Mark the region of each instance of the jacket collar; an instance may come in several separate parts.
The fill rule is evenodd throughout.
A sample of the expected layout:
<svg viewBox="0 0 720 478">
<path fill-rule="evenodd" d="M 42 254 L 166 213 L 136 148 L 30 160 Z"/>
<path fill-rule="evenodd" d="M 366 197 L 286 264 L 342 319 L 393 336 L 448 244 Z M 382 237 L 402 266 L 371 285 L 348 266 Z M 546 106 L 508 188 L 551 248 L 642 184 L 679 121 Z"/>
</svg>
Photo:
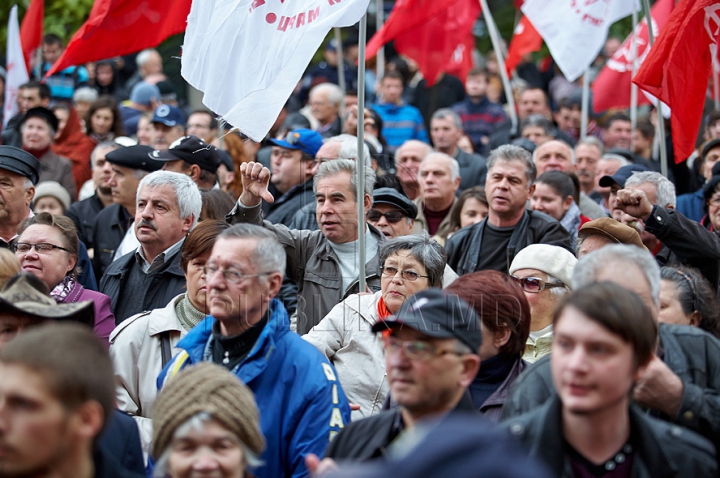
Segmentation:
<svg viewBox="0 0 720 478">
<path fill-rule="evenodd" d="M 178 331 L 182 332 L 182 328 L 179 324 L 175 310 L 177 303 L 185 297 L 184 293 L 173 298 L 168 305 L 158 311 L 148 323 L 148 328 L 150 336 L 152 336 L 169 331 Z"/>
<path fill-rule="evenodd" d="M 328 240 L 323 237 L 326 240 L 319 240 L 318 247 L 315 253 L 320 260 L 328 260 L 331 256 L 336 260 L 338 260 L 333 250 L 329 240 Z M 370 224 L 366 223 L 369 230 L 373 235 L 377 237 L 378 242 L 384 242 L 386 239 L 384 235 L 380 231 Z M 367 264 L 369 264 L 373 261 L 368 259 Z M 366 273 L 367 277 L 372 274 Z M 374 256 L 376 261 L 377 256 L 378 255 Z"/>
<path fill-rule="evenodd" d="M 519 357 L 518 357 L 504 381 L 500 385 L 485 401 L 480 408 L 481 413 L 485 408 L 494 406 L 503 405 L 506 401 L 512 385 L 520 374 L 523 371 L 530 365 Z"/>
</svg>

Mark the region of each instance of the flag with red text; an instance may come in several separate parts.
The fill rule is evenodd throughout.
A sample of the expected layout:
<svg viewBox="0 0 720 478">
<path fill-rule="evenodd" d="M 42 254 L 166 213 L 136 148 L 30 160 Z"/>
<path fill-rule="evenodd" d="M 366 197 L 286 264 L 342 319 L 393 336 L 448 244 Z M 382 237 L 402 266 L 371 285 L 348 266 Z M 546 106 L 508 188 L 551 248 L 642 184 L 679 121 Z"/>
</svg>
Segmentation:
<svg viewBox="0 0 720 478">
<path fill-rule="evenodd" d="M 475 47 L 475 40 L 471 30 L 480 13 L 480 6 L 478 0 L 398 0 L 395 5 L 382 29 L 372 37 L 367 46 L 367 58 L 373 57 L 384 44 L 394 40 L 396 51 L 414 60 L 429 86 L 433 85 L 442 71 L 460 76 L 463 80 L 472 67 L 472 51 Z"/>
<path fill-rule="evenodd" d="M 269 131 L 287 100 L 297 85 L 314 54 L 331 28 L 349 26 L 358 22 L 366 10 L 369 0 L 194 0 L 189 15 L 182 56 L 182 76 L 193 86 L 204 93 L 203 103 L 253 140 L 261 141 Z"/>
<path fill-rule="evenodd" d="M 190 10 L 191 0 L 96 0 L 91 11 L 88 19 L 73 36 L 62 55 L 46 74 L 49 76 L 68 67 L 128 54 L 156 46 L 170 36 L 185 31 L 187 15 Z"/>
<path fill-rule="evenodd" d="M 20 28 L 20 36 L 24 54 L 27 70 L 31 72 L 31 61 L 33 53 L 41 46 L 43 31 L 44 9 L 44 0 L 31 0 L 27 10 L 23 18 Z"/>
<path fill-rule="evenodd" d="M 508 54 L 505 63 L 508 76 L 510 76 L 525 55 L 539 51 L 542 45 L 542 38 L 535 28 L 525 15 L 523 16 L 515 29 L 508 50 Z"/>
<path fill-rule="evenodd" d="M 633 32 L 625 40 L 619 49 L 608 61 L 596 78 L 591 87 L 593 92 L 593 108 L 595 112 L 605 111 L 611 108 L 630 108 L 630 95 L 633 66 Z M 656 38 L 667 22 L 674 5 L 674 0 L 659 0 L 651 9 L 651 14 L 653 21 L 653 33 Z M 644 17 L 638 24 L 634 33 L 637 37 L 637 58 L 638 66 L 643 63 L 650 51 L 647 22 Z M 649 105 L 652 101 L 643 95 L 638 95 L 638 105 Z"/>
<path fill-rule="evenodd" d="M 639 87 L 668 104 L 671 109 L 671 127 L 676 162 L 682 162 L 693 152 L 701 122 L 713 56 L 717 56 L 717 45 L 720 32 L 720 3 L 716 0 L 680 0 L 672 12 L 667 24 L 661 32 L 648 56 L 633 80 Z"/>
<path fill-rule="evenodd" d="M 522 6 L 522 11 L 545 41 L 555 62 L 569 81 L 573 81 L 584 73 L 599 53 L 606 39 L 609 27 L 615 22 L 631 14 L 633 10 L 639 10 L 639 0 L 525 0 Z"/>
<path fill-rule="evenodd" d="M 10 118 L 18 113 L 17 101 L 17 94 L 19 86 L 28 82 L 28 74 L 25 63 L 21 42 L 18 22 L 17 9 L 17 4 L 11 8 L 8 24 L 7 37 L 5 90 L 3 117 L 3 126 L 6 125 Z"/>
</svg>

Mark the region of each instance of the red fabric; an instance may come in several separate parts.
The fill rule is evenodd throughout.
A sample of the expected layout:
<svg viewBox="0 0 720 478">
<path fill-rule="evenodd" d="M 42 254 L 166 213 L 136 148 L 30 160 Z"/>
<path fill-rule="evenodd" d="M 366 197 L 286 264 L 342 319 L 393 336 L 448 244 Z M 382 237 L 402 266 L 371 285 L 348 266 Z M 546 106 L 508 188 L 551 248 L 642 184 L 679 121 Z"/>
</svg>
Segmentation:
<svg viewBox="0 0 720 478">
<path fill-rule="evenodd" d="M 593 110 L 599 112 L 614 108 L 630 108 L 630 97 L 632 70 L 632 32 L 625 40 L 618 50 L 603 68 L 591 86 L 593 93 Z M 659 0 L 651 9 L 651 14 L 656 26 L 654 30 L 656 34 L 666 25 L 674 5 L 674 0 Z M 648 37 L 647 21 L 643 19 L 638 25 L 637 46 L 638 64 L 641 65 L 650 51 Z M 647 105 L 651 104 L 650 100 L 644 95 L 640 93 L 638 97 L 638 105 Z"/>
<path fill-rule="evenodd" d="M 463 80 L 472 66 L 471 52 L 474 47 L 474 39 L 471 40 L 472 28 L 481 11 L 478 0 L 398 0 L 382 29 L 373 36 L 367 46 L 367 57 L 372 58 L 382 45 L 394 40 L 396 50 L 417 62 L 419 68 L 427 82 L 428 86 L 432 86 L 437 80 L 440 73 L 452 71 Z"/>
<path fill-rule="evenodd" d="M 382 297 L 380 297 L 377 303 L 378 316 L 379 320 L 380 321 L 381 321 L 392 315 L 388 308 L 387 307 Z"/>
<path fill-rule="evenodd" d="M 523 56 L 529 53 L 539 51 L 542 45 L 542 38 L 527 17 L 523 16 L 515 29 L 510 43 L 506 60 L 506 68 L 509 77 L 521 61 Z"/>
<path fill-rule="evenodd" d="M 74 35 L 60 59 L 51 67 L 46 76 L 71 66 L 133 53 L 148 48 L 156 46 L 170 36 L 184 31 L 192 0 L 96 0 L 88 19 Z"/>
<path fill-rule="evenodd" d="M 44 7 L 44 0 L 31 0 L 30 4 L 23 18 L 20 29 L 21 44 L 28 72 L 32 70 L 31 66 L 32 56 L 35 50 L 41 46 L 43 31 Z"/>
<path fill-rule="evenodd" d="M 679 163 L 687 159 L 693 151 L 700 126 L 711 67 L 711 48 L 717 43 L 720 21 L 718 14 L 720 7 L 716 0 L 680 0 L 674 9 L 667 23 L 633 81 L 640 87 L 669 105 L 672 111 L 671 120 L 672 136 L 674 147 L 675 161 Z"/>
<path fill-rule="evenodd" d="M 579 227 L 581 227 L 586 223 L 592 221 L 592 219 L 588 217 L 581 214 L 580 217 L 581 223 Z"/>
<path fill-rule="evenodd" d="M 78 115 L 74 107 L 69 106 L 70 111 L 67 123 L 60 136 L 57 138 L 52 146 L 52 151 L 56 154 L 68 158 L 72 163 L 72 169 L 73 175 L 78 192 L 84 183 L 91 178 L 90 157 L 93 150 L 96 145 L 95 142 L 83 133 L 81 123 Z"/>
</svg>

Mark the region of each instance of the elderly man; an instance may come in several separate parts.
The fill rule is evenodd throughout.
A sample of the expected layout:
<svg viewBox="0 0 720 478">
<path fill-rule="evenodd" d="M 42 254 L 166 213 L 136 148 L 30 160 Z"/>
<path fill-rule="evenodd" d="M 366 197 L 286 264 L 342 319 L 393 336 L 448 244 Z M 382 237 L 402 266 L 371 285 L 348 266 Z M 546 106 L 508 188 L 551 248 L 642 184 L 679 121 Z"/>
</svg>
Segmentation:
<svg viewBox="0 0 720 478">
<path fill-rule="evenodd" d="M 52 152 L 51 147 L 58 128 L 58 119 L 52 111 L 43 107 L 36 107 L 28 110 L 20 125 L 20 129 L 22 137 L 22 148 L 37 158 L 41 168 L 38 182 L 55 181 L 61 184 L 68 192 L 73 200 L 78 197 L 74 178 L 72 172 L 72 163 L 66 158 L 57 155 Z"/>
<path fill-rule="evenodd" d="M 383 124 L 382 133 L 391 152 L 395 150 L 406 141 L 411 140 L 429 141 L 423 118 L 418 109 L 406 103 L 403 99 L 403 77 L 398 71 L 387 71 L 380 82 L 378 102 L 372 106 L 382 119 Z"/>
<path fill-rule="evenodd" d="M 79 239 L 85 243 L 89 250 L 93 248 L 93 226 L 98 215 L 104 208 L 113 204 L 112 192 L 110 185 L 110 178 L 112 174 L 111 164 L 105 160 L 108 153 L 122 147 L 118 144 L 110 141 L 100 143 L 92 152 L 90 157 L 93 181 L 95 189 L 95 194 L 88 198 L 74 203 L 67 209 L 65 215 L 72 219 L 76 226 Z"/>
<path fill-rule="evenodd" d="M 460 184 L 460 173 L 457 161 L 443 153 L 431 153 L 421 162 L 418 176 L 421 188 L 421 196 L 414 201 L 418 209 L 418 215 L 413 229 L 415 233 L 425 230 L 431 235 L 437 235 L 445 238 L 449 232 L 450 211 L 456 200 L 455 194 Z"/>
<path fill-rule="evenodd" d="M 589 196 L 593 193 L 596 184 L 595 180 L 598 163 L 604 152 L 604 148 L 601 141 L 591 135 L 583 139 L 579 140 L 574 150 L 575 162 L 574 169 L 579 181 L 581 192 Z"/>
<path fill-rule="evenodd" d="M 163 164 L 148 157 L 153 150 L 147 146 L 134 146 L 117 148 L 105 154 L 105 160 L 111 171 L 108 181 L 113 203 L 98 213 L 93 225 L 92 243 L 94 248 L 93 267 L 96 277 L 101 278 L 106 268 L 116 259 L 136 248 L 138 244 L 132 226 L 136 211 L 135 200 L 136 194 L 140 180 L 149 173 L 161 169 Z"/>
<path fill-rule="evenodd" d="M 413 228 L 418 212 L 417 206 L 408 198 L 394 188 L 386 187 L 378 188 L 373 191 L 373 204 L 366 216 L 368 223 L 374 226 L 389 239 L 396 237 L 408 235 L 413 233 Z"/>
<path fill-rule="evenodd" d="M 596 201 L 607 215 L 611 214 L 609 198 L 611 192 L 610 187 L 604 187 L 599 184 L 600 180 L 605 176 L 613 176 L 622 167 L 630 165 L 629 161 L 620 155 L 605 153 L 600 159 L 597 164 L 596 170 L 594 191 L 588 196 Z"/>
<path fill-rule="evenodd" d="M 359 267 L 357 259 L 358 237 L 360 233 L 365 234 L 366 274 L 367 285 L 374 292 L 380 289 L 377 260 L 377 244 L 386 238 L 372 226 L 357 222 L 358 201 L 362 201 L 365 214 L 370 210 L 375 175 L 371 168 L 365 168 L 365 190 L 362 198 L 356 197 L 355 179 L 357 175 L 357 164 L 354 160 L 338 159 L 321 164 L 314 178 L 313 188 L 316 200 L 316 218 L 320 231 L 292 230 L 283 225 L 275 225 L 263 220 L 260 207 L 262 199 L 272 203 L 274 199 L 268 188 L 271 172 L 259 163 L 252 162 L 241 165 L 240 173 L 243 181 L 243 192 L 229 218 L 232 223 L 243 222 L 261 225 L 275 233 L 284 247 L 288 265 L 287 276 L 298 284 L 297 332 L 304 335 L 347 295 L 358 292 L 358 281 Z"/>
<path fill-rule="evenodd" d="M 163 162 L 162 170 L 180 173 L 188 176 L 195 182 L 199 189 L 208 190 L 213 188 L 217 183 L 217 170 L 220 163 L 220 153 L 216 147 L 207 143 L 195 136 L 185 136 L 173 142 L 168 150 L 162 151 L 154 151 L 150 153 L 151 159 Z"/>
<path fill-rule="evenodd" d="M 217 239 L 205 268 L 209 316 L 176 345 L 181 351 L 160 374 L 158 383 L 163 385 L 185 366 L 203 361 L 211 361 L 231 371 L 254 392 L 260 413 L 260 424 L 267 446 L 260 458 L 264 464 L 252 472 L 260 478 L 308 476 L 304 458 L 308 453 L 322 454 L 328 443 L 350 420 L 350 409 L 333 366 L 311 345 L 290 331 L 288 317 L 282 303 L 275 298 L 280 288 L 286 266 L 284 249 L 271 231 L 249 224 L 240 224 L 223 231 Z"/>
<path fill-rule="evenodd" d="M 536 177 L 536 169 L 529 152 L 517 146 L 504 145 L 491 152 L 488 163 L 488 173 L 485 188 L 489 204 L 488 216 L 482 221 L 470 227 L 464 228 L 454 234 L 447 242 L 448 265 L 460 275 L 486 269 L 490 269 L 507 272 L 516 254 L 530 244 L 540 243 L 556 245 L 571 251 L 571 239 L 566 230 L 555 220 L 549 216 L 540 212 L 527 210 L 526 205 L 534 190 L 534 181 Z"/>
<path fill-rule="evenodd" d="M 342 129 L 341 120 L 339 114 L 341 104 L 343 100 L 343 95 L 342 90 L 338 86 L 331 83 L 321 83 L 313 88 L 310 92 L 309 97 L 309 104 L 313 118 L 318 122 L 317 132 L 321 134 L 325 139 L 342 133 Z"/>
<path fill-rule="evenodd" d="M 463 135 L 462 123 L 459 116 L 447 107 L 436 111 L 432 116 L 430 123 L 430 132 L 433 144 L 436 150 L 455 159 L 459 166 L 460 182 L 459 187 L 461 191 L 471 187 L 484 184 L 487 171 L 486 160 L 481 156 L 467 153 L 458 147 L 458 143 Z"/>
<path fill-rule="evenodd" d="M 155 134 L 153 140 L 153 149 L 161 151 L 166 150 L 177 140 L 185 136 L 185 119 L 181 110 L 176 107 L 162 104 L 155 109 L 152 120 L 152 122 Z"/>
<path fill-rule="evenodd" d="M 712 441 L 717 446 L 720 442 L 720 418 L 716 412 L 720 406 L 720 341 L 698 328 L 679 325 L 659 323 L 659 338 L 652 359 L 637 381 L 631 393 L 635 402 L 656 412 L 658 417 L 696 431 Z M 573 287 L 577 289 L 596 282 L 608 281 L 613 282 L 639 295 L 657 322 L 660 304 L 660 269 L 649 251 L 634 246 L 618 244 L 604 247 L 579 259 L 573 274 Z M 533 410 L 544 403 L 555 394 L 550 369 L 550 361 L 545 357 L 519 377 L 511 394 L 503 409 L 503 416 L 512 417 Z"/>
<path fill-rule="evenodd" d="M 553 138 L 553 126 L 551 121 L 543 115 L 537 114 L 533 114 L 523 120 L 520 124 L 519 129 L 521 137 L 529 140 L 537 146 L 539 146 L 549 141 Z"/>
<path fill-rule="evenodd" d="M 20 125 L 29 109 L 37 107 L 43 107 L 47 108 L 50 104 L 50 89 L 46 84 L 35 81 L 31 81 L 22 85 L 18 89 L 17 103 L 19 107 L 19 112 L 9 120 L 2 130 L 2 144 L 7 146 L 22 147 L 22 137 L 20 133 Z"/>
<path fill-rule="evenodd" d="M 589 253 L 611 244 L 621 244 L 634 245 L 646 249 L 637 230 L 611 218 L 606 217 L 590 221 L 582 225 L 579 230 L 576 245 L 577 256 L 579 258 Z"/>
<path fill-rule="evenodd" d="M 533 363 L 543 356 L 549 354 L 553 336 L 553 312 L 563 296 L 572 289 L 571 282 L 572 273 L 577 260 L 573 254 L 561 247 L 543 244 L 533 244 L 520 251 L 512 262 L 509 272 L 512 278 L 521 286 L 530 306 L 531 315 L 530 334 L 527 341 L 523 360 Z"/>
<path fill-rule="evenodd" d="M 420 197 L 420 186 L 418 176 L 419 166 L 422 161 L 432 150 L 429 145 L 417 140 L 408 140 L 395 151 L 395 162 L 396 176 L 400 182 L 406 194 L 412 201 Z"/>
<path fill-rule="evenodd" d="M 16 237 L 20 224 L 31 215 L 30 205 L 34 197 L 35 191 L 34 185 L 37 183 L 40 170 L 40 164 L 34 156 L 20 149 L 10 146 L 0 146 L 0 187 L 0 227 L 0 247 L 7 248 L 10 242 Z"/>
<path fill-rule="evenodd" d="M 202 200 L 198 188 L 188 176 L 166 171 L 156 171 L 143 178 L 138 185 L 134 227 L 139 246 L 136 250 L 123 256 L 108 267 L 100 283 L 100 291 L 112 299 L 111 308 L 118 324 L 129 317 L 140 312 L 166 306 L 170 300 L 184 291 L 185 277 L 180 265 L 181 250 L 185 237 L 198 221 L 202 206 Z"/>
</svg>

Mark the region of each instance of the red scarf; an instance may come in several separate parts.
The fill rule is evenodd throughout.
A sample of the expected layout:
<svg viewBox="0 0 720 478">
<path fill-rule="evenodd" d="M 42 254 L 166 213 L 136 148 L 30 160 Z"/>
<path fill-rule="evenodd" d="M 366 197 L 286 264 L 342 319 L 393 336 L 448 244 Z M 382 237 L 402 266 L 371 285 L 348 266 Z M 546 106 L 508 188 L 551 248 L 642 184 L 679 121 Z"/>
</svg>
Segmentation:
<svg viewBox="0 0 720 478">
<path fill-rule="evenodd" d="M 377 303 L 377 305 L 379 320 L 383 320 L 392 315 L 388 308 L 387 307 L 382 297 L 380 297 Z"/>
</svg>

